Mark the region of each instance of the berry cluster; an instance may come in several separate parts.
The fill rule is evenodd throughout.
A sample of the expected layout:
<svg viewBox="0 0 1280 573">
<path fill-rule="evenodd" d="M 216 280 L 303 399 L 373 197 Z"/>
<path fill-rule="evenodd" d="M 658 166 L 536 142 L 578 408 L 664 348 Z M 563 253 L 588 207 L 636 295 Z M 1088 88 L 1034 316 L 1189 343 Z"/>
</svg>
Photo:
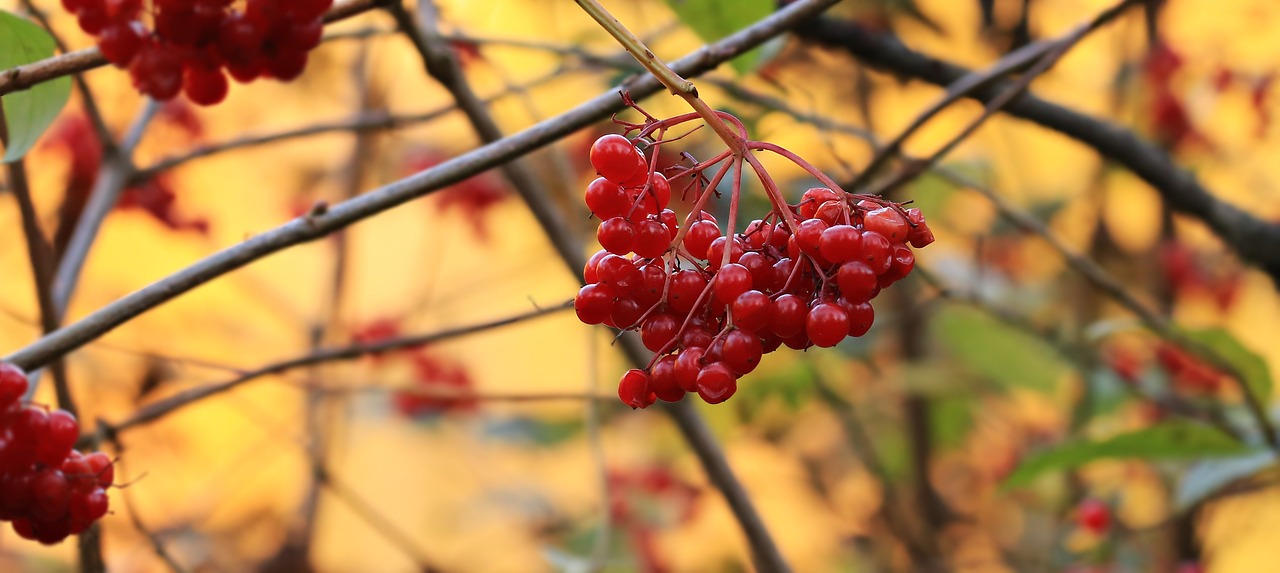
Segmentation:
<svg viewBox="0 0 1280 573">
<path fill-rule="evenodd" d="M 1223 374 L 1213 367 L 1174 344 L 1162 341 L 1157 347 L 1155 353 L 1156 359 L 1168 375 L 1174 387 L 1193 393 L 1215 393 L 1223 384 Z"/>
<path fill-rule="evenodd" d="M 114 464 L 106 454 L 99 452 L 84 455 L 72 448 L 79 437 L 79 426 L 74 417 L 62 410 L 47 412 L 43 407 L 19 402 L 29 386 L 24 373 L 11 365 L 0 363 L 0 519 L 11 521 L 14 531 L 24 538 L 47 544 L 58 543 L 70 535 L 80 533 L 108 512 L 108 499 L 104 489 L 113 484 Z"/>
<path fill-rule="evenodd" d="M 696 206 L 681 228 L 675 213 L 666 208 L 672 192 L 667 177 L 652 170 L 644 155 L 628 138 L 614 134 L 600 137 L 591 148 L 590 160 L 600 176 L 586 188 L 585 203 L 602 222 L 596 235 L 603 249 L 591 257 L 583 272 L 587 283 L 575 298 L 575 309 L 581 322 L 639 331 L 644 345 L 657 355 L 647 368 L 627 371 L 619 382 L 619 398 L 634 408 L 648 407 L 657 400 L 678 401 L 687 393 L 697 393 L 706 403 L 721 403 L 735 393 L 738 378 L 754 370 L 763 355 L 785 345 L 793 349 L 834 346 L 846 337 L 862 336 L 870 329 L 875 315 L 870 301 L 884 288 L 908 275 L 915 265 L 910 246 L 926 247 L 934 238 L 918 209 L 909 209 L 875 196 L 849 194 L 826 187 L 809 189 L 797 204 L 776 206 L 765 217 L 751 221 L 743 232 L 725 236 L 715 217 Z"/>
<path fill-rule="evenodd" d="M 476 410 L 479 404 L 475 391 L 475 383 L 465 364 L 440 356 L 423 345 L 401 349 L 391 354 L 408 358 L 414 373 L 413 378 L 416 388 L 396 391 L 393 396 L 393 405 L 400 414 L 409 417 L 420 417 L 449 412 L 470 412 Z M 353 337 L 356 342 L 362 344 L 374 344 L 401 336 L 401 328 L 397 322 L 387 319 L 379 319 L 357 328 Z M 390 356 L 386 353 L 375 353 L 370 356 L 375 363 L 381 363 Z"/>
<path fill-rule="evenodd" d="M 233 0 L 153 0 L 148 11 L 141 0 L 62 0 L 63 7 L 76 16 L 81 29 L 97 37 L 102 56 L 117 67 L 128 68 L 134 85 L 138 90 L 156 100 L 171 100 L 182 90 L 192 102 L 203 105 L 213 105 L 223 100 L 230 88 L 224 70 L 238 81 L 247 83 L 259 77 L 272 77 L 285 82 L 297 78 L 305 67 L 309 51 L 319 44 L 323 29 L 323 16 L 332 4 L 332 0 L 247 0 L 242 12 L 232 7 Z M 152 23 L 150 30 L 142 19 L 145 15 Z"/>
</svg>

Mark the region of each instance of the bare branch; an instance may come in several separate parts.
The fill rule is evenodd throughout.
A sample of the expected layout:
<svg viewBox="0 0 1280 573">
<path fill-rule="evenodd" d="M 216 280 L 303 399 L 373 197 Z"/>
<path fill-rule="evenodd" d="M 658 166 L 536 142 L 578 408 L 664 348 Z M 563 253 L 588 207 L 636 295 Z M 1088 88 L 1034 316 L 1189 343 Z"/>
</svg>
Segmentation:
<svg viewBox="0 0 1280 573">
<path fill-rule="evenodd" d="M 1153 187 L 1174 210 L 1202 221 L 1244 260 L 1259 267 L 1280 285 L 1280 225 L 1261 220 L 1242 209 L 1220 199 L 1199 183 L 1191 172 L 1178 166 L 1166 152 L 1150 142 L 1141 139 L 1131 131 L 1109 122 L 1042 99 L 1028 91 L 1005 107 L 1004 112 L 1064 134 L 1092 147 L 1102 155 L 1123 165 Z M 801 38 L 842 49 L 869 65 L 940 86 L 949 86 L 972 72 L 955 64 L 911 50 L 893 36 L 871 31 L 853 22 L 822 19 L 808 23 L 797 31 Z M 976 100 L 989 103 L 1008 87 L 1008 82 L 998 81 L 969 95 Z"/>
</svg>

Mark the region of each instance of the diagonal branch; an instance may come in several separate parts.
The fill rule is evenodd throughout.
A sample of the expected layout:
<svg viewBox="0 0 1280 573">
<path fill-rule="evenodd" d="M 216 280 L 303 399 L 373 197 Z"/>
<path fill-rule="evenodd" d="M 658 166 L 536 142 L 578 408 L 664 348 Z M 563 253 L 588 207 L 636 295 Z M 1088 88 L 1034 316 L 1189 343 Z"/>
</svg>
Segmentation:
<svg viewBox="0 0 1280 573">
<path fill-rule="evenodd" d="M 1280 285 L 1280 225 L 1259 219 L 1241 208 L 1220 199 L 1199 183 L 1191 172 L 1178 166 L 1166 152 L 1123 127 L 1043 99 L 1027 91 L 1004 107 L 1005 112 L 1064 134 L 1092 147 L 1100 154 L 1123 165 L 1152 186 L 1172 209 L 1202 221 L 1244 260 L 1259 267 Z M 810 41 L 844 50 L 865 63 L 903 76 L 942 86 L 951 85 L 972 71 L 944 60 L 917 52 L 905 46 L 894 36 L 869 30 L 856 23 L 820 18 L 797 29 L 799 36 Z M 988 104 L 1011 85 L 1006 81 L 997 81 L 969 95 L 974 99 Z"/>
</svg>

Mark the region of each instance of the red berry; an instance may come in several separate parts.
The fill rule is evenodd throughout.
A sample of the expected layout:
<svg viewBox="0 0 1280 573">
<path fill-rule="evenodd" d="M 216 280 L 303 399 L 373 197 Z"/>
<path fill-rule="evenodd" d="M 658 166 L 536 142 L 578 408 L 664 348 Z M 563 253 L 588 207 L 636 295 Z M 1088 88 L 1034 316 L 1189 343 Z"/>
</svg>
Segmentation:
<svg viewBox="0 0 1280 573">
<path fill-rule="evenodd" d="M 1101 501 L 1096 499 L 1086 499 L 1081 502 L 1077 509 L 1076 514 L 1077 523 L 1080 527 L 1096 534 L 1105 532 L 1109 528 L 1111 520 L 1110 511 L 1107 505 Z"/>
<path fill-rule="evenodd" d="M 874 310 L 870 302 L 853 303 L 842 298 L 840 301 L 846 303 L 839 305 L 847 312 L 849 323 L 849 331 L 848 335 L 854 337 L 859 337 L 864 335 L 868 332 L 874 321 Z"/>
<path fill-rule="evenodd" d="M 814 306 L 809 312 L 806 318 L 805 331 L 809 338 L 817 347 L 833 347 L 846 337 L 850 331 L 849 318 L 846 312 L 837 305 L 832 303 L 821 303 Z"/>
<path fill-rule="evenodd" d="M 728 237 L 717 237 L 710 245 L 707 250 L 707 266 L 709 270 L 714 271 L 718 270 L 724 261 L 724 255 L 725 245 L 728 244 Z M 741 240 L 734 236 L 728 260 L 729 263 L 737 263 L 745 252 L 745 246 Z"/>
<path fill-rule="evenodd" d="M 48 419 L 48 426 L 45 432 L 44 439 L 39 441 L 36 448 L 37 460 L 47 465 L 56 467 L 60 466 L 70 453 L 79 436 L 79 427 L 74 417 L 64 410 L 57 410 L 50 413 Z"/>
<path fill-rule="evenodd" d="M 659 257 L 669 249 L 671 239 L 666 227 L 661 222 L 651 219 L 645 219 L 634 225 L 636 231 L 635 236 L 634 253 L 643 258 L 654 258 Z"/>
<path fill-rule="evenodd" d="M 733 330 L 724 337 L 722 356 L 723 361 L 736 375 L 744 375 L 753 371 L 760 362 L 763 352 L 763 347 L 758 337 L 743 330 Z"/>
<path fill-rule="evenodd" d="M 70 501 L 71 488 L 69 483 L 62 471 L 50 467 L 42 470 L 34 476 L 31 488 L 33 504 L 38 516 L 46 516 L 50 519 L 58 519 L 66 514 Z"/>
<path fill-rule="evenodd" d="M 732 303 L 743 293 L 751 289 L 753 280 L 750 271 L 740 264 L 732 263 L 726 265 L 717 272 L 714 278 L 714 286 L 715 292 L 720 301 L 727 303 Z"/>
<path fill-rule="evenodd" d="M 806 325 L 806 319 L 808 312 L 807 304 L 798 296 L 790 294 L 785 294 L 774 300 L 771 324 L 772 331 L 777 335 L 785 339 L 804 332 Z"/>
<path fill-rule="evenodd" d="M 798 210 L 802 218 L 809 219 L 814 217 L 819 206 L 828 201 L 837 200 L 841 198 L 838 193 L 828 188 L 811 188 L 804 193 L 800 202 Z"/>
<path fill-rule="evenodd" d="M 598 177 L 587 186 L 584 200 L 587 206 L 597 218 L 604 220 L 625 215 L 631 206 L 623 189 L 617 184 L 602 177 Z"/>
<path fill-rule="evenodd" d="M 758 290 L 749 290 L 738 296 L 731 305 L 734 325 L 744 330 L 758 334 L 763 334 L 768 328 L 772 318 L 773 304 L 769 297 Z"/>
<path fill-rule="evenodd" d="M 185 67 L 183 91 L 189 100 L 199 105 L 208 106 L 217 104 L 225 99 L 229 90 L 229 82 L 219 67 L 199 65 Z"/>
<path fill-rule="evenodd" d="M 725 401 L 736 392 L 736 376 L 724 362 L 715 362 L 702 368 L 697 377 L 696 387 L 700 397 L 709 404 L 717 404 Z"/>
<path fill-rule="evenodd" d="M 98 485 L 104 488 L 113 485 L 114 479 L 114 466 L 112 461 L 105 453 L 99 452 L 94 452 L 85 456 L 85 460 L 96 477 Z"/>
<path fill-rule="evenodd" d="M 913 226 L 908 234 L 908 240 L 913 248 L 922 248 L 930 244 L 934 241 L 934 237 L 925 220 L 921 211 L 917 208 L 907 209 L 907 214 L 908 220 Z"/>
<path fill-rule="evenodd" d="M 902 243 L 908 240 L 909 227 L 906 219 L 893 207 L 884 207 L 867 212 L 864 216 L 864 226 L 866 230 L 878 233 L 886 238 L 892 243 Z"/>
<path fill-rule="evenodd" d="M 862 254 L 860 258 L 877 276 L 886 272 L 890 268 L 892 255 L 892 247 L 888 239 L 878 233 L 871 231 L 863 232 Z"/>
<path fill-rule="evenodd" d="M 819 253 L 827 260 L 834 263 L 839 263 L 852 260 L 857 257 L 862 246 L 862 232 L 850 225 L 841 224 L 830 227 L 823 231 L 819 240 Z"/>
<path fill-rule="evenodd" d="M 685 392 L 697 392 L 697 378 L 703 367 L 701 360 L 705 352 L 704 347 L 687 347 L 676 356 L 674 375 L 677 383 Z"/>
<path fill-rule="evenodd" d="M 28 381 L 23 371 L 10 363 L 0 363 L 0 410 L 6 410 L 24 396 L 28 388 Z"/>
<path fill-rule="evenodd" d="M 668 355 L 659 359 L 652 367 L 650 373 L 650 387 L 658 399 L 668 402 L 677 402 L 683 398 L 685 391 L 676 381 L 675 372 L 676 356 Z"/>
<path fill-rule="evenodd" d="M 699 220 L 690 225 L 683 240 L 684 248 L 696 259 L 706 259 L 708 250 L 713 241 L 721 237 L 720 228 L 712 221 Z"/>
<path fill-rule="evenodd" d="M 646 348 L 653 352 L 662 352 L 674 338 L 680 326 L 678 319 L 670 314 L 654 314 L 645 320 L 641 328 L 641 337 Z"/>
<path fill-rule="evenodd" d="M 638 301 L 631 298 L 618 298 L 614 303 L 610 315 L 610 320 L 605 323 L 620 329 L 629 329 L 636 325 L 637 321 L 643 316 L 646 309 L 641 306 Z"/>
<path fill-rule="evenodd" d="M 672 275 L 668 296 L 668 303 L 672 310 L 683 315 L 693 310 L 695 303 L 707 286 L 707 280 L 699 272 L 692 270 L 681 270 Z"/>
<path fill-rule="evenodd" d="M 152 41 L 141 48 L 130 65 L 130 74 L 135 88 L 154 99 L 164 101 L 171 99 L 179 93 L 183 84 L 183 66 L 179 55 L 173 50 Z"/>
<path fill-rule="evenodd" d="M 842 296 L 848 300 L 855 303 L 865 302 L 870 300 L 877 287 L 877 276 L 865 263 L 858 261 L 853 261 L 842 264 L 839 268 L 836 277 Z"/>
<path fill-rule="evenodd" d="M 640 267 L 641 277 L 641 285 L 634 290 L 634 295 L 637 301 L 643 305 L 650 306 L 660 301 L 666 284 L 667 275 L 660 261 Z"/>
<path fill-rule="evenodd" d="M 632 143 L 625 137 L 617 134 L 607 134 L 596 140 L 591 147 L 589 154 L 591 164 L 601 176 L 616 183 L 621 183 L 632 177 L 638 168 L 637 158 L 639 154 Z"/>
<path fill-rule="evenodd" d="M 265 59 L 265 69 L 275 79 L 285 82 L 291 81 L 301 75 L 307 63 L 308 55 L 306 51 L 295 49 L 283 49 L 278 51 L 272 56 Z"/>
<path fill-rule="evenodd" d="M 631 369 L 626 372 L 620 380 L 618 392 L 621 401 L 634 409 L 644 408 L 654 403 L 656 397 L 649 387 L 649 377 L 644 371 L 637 369 Z"/>
<path fill-rule="evenodd" d="M 597 232 L 597 238 L 602 247 L 612 253 L 619 255 L 624 255 L 630 252 L 635 245 L 636 233 L 634 226 L 623 217 L 614 217 L 603 222 Z"/>
<path fill-rule="evenodd" d="M 819 247 L 821 238 L 823 234 L 828 228 L 827 223 L 817 219 L 810 219 L 801 223 L 798 227 L 796 233 L 793 237 L 796 244 L 802 252 L 811 255 L 819 253 Z"/>
<path fill-rule="evenodd" d="M 598 283 L 607 287 L 616 295 L 628 295 L 643 284 L 643 277 L 637 267 L 630 260 L 615 254 L 609 254 L 599 261 L 596 268 L 597 272 Z"/>
<path fill-rule="evenodd" d="M 584 266 L 583 276 L 586 283 L 596 283 L 598 279 L 597 267 L 599 263 L 605 256 L 609 255 L 608 251 L 600 250 L 592 255 Z"/>
<path fill-rule="evenodd" d="M 146 43 L 146 37 L 147 33 L 143 24 L 135 19 L 129 21 L 115 22 L 108 25 L 102 30 L 98 40 L 99 48 L 105 58 L 119 68 L 126 68 L 138 52 Z"/>
<path fill-rule="evenodd" d="M 613 305 L 613 295 L 606 288 L 596 284 L 588 284 L 580 289 L 575 299 L 574 305 L 577 316 L 582 323 L 593 325 L 603 323 L 610 315 Z"/>
</svg>

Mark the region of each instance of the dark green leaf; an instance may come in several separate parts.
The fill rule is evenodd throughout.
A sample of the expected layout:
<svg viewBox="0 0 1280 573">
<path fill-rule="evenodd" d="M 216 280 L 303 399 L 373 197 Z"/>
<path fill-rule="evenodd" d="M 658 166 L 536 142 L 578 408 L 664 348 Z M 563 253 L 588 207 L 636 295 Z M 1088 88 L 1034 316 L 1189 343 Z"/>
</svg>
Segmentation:
<svg viewBox="0 0 1280 573">
<path fill-rule="evenodd" d="M 26 90 L 3 95 L 2 101 L 9 135 L 3 162 L 11 162 L 22 158 L 54 120 L 68 100 L 71 87 L 70 78 L 65 77 L 43 83 Z M 52 56 L 55 48 L 54 40 L 40 27 L 29 21 L 0 10 L 0 70 L 34 62 Z"/>
<path fill-rule="evenodd" d="M 681 22 L 690 27 L 704 41 L 710 43 L 721 39 L 771 14 L 775 3 L 771 0 L 667 0 Z M 747 74 L 756 69 L 765 59 L 763 46 L 752 50 L 730 61 L 730 65 L 740 74 Z"/>
<path fill-rule="evenodd" d="M 1024 387 L 1044 391 L 1052 391 L 1068 367 L 1053 348 L 1031 335 L 1004 324 L 977 310 L 963 307 L 951 307 L 940 313 L 933 323 L 934 334 L 958 359 L 976 373 L 991 379 L 1002 385 Z"/>
<path fill-rule="evenodd" d="M 1189 338 L 1211 350 L 1235 368 L 1244 379 L 1246 386 L 1262 405 L 1271 402 L 1272 382 L 1268 366 L 1262 357 L 1247 348 L 1228 332 L 1220 328 L 1186 332 Z"/>
<path fill-rule="evenodd" d="M 1025 486 L 1035 477 L 1045 472 L 1075 467 L 1097 460 L 1115 459 L 1167 460 L 1239 454 L 1247 449 L 1245 445 L 1216 428 L 1191 421 L 1171 421 L 1163 424 L 1097 441 L 1076 440 L 1067 442 L 1027 458 L 1005 481 L 1005 487 Z"/>
</svg>

